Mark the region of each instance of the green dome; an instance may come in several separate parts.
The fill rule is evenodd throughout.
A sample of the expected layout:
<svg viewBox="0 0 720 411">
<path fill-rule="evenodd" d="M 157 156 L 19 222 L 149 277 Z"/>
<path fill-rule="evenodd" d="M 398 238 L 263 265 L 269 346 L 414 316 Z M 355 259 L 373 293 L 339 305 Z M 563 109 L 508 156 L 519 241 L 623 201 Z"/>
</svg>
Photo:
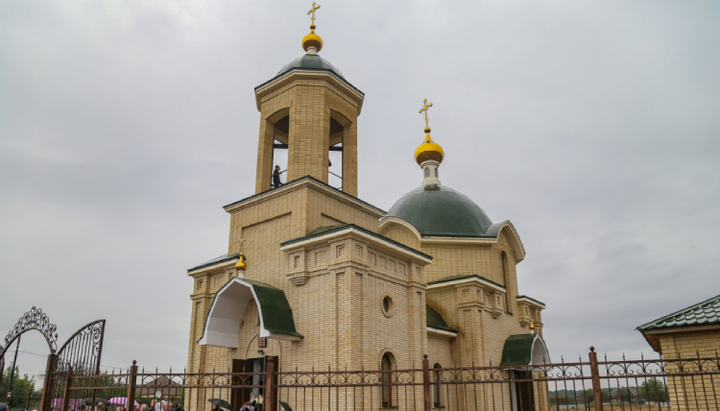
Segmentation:
<svg viewBox="0 0 720 411">
<path fill-rule="evenodd" d="M 282 68 L 276 75 L 279 76 L 288 72 L 294 69 L 318 70 L 331 72 L 343 79 L 345 78 L 339 70 L 329 62 L 318 55 L 306 54 L 294 60 Z"/>
<path fill-rule="evenodd" d="M 393 205 L 385 217 L 393 217 L 401 219 L 409 223 L 417 229 L 421 236 L 446 237 L 497 237 L 497 228 L 483 210 L 468 197 L 463 194 L 443 185 L 427 185 L 415 189 L 407 193 Z"/>
</svg>

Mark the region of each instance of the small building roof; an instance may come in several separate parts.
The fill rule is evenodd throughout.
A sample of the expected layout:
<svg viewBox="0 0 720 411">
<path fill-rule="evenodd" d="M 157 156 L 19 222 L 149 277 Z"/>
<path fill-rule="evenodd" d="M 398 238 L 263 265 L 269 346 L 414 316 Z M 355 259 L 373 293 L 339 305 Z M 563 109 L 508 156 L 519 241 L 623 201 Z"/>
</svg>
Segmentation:
<svg viewBox="0 0 720 411">
<path fill-rule="evenodd" d="M 720 324 L 720 295 L 717 296 L 680 310 L 637 327 L 641 332 L 662 329 Z"/>
<path fill-rule="evenodd" d="M 646 340 L 655 351 L 662 354 L 662 347 L 659 340 L 659 334 L 664 334 L 676 332 L 687 331 L 700 328 L 709 327 L 717 328 L 720 324 L 720 295 L 709 299 L 657 319 L 642 325 L 637 328 L 643 335 Z"/>
</svg>

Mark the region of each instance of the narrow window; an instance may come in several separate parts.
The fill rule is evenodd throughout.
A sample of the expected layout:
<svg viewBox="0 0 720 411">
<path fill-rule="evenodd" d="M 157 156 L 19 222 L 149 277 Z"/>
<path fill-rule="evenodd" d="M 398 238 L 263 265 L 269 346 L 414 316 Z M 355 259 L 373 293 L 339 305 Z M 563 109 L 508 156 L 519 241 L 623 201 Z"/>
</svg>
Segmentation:
<svg viewBox="0 0 720 411">
<path fill-rule="evenodd" d="M 431 374 L 432 382 L 433 408 L 437 408 L 441 407 L 440 388 L 439 381 L 440 383 L 440 373 L 441 365 L 436 363 L 433 367 L 433 370 Z"/>
<path fill-rule="evenodd" d="M 508 284 L 508 265 L 507 256 L 504 250 L 501 254 L 502 268 L 503 284 L 505 288 L 505 312 L 511 312 L 509 309 L 509 294 L 510 288 Z"/>
<path fill-rule="evenodd" d="M 391 384 L 393 380 L 392 375 L 392 365 L 393 361 L 392 354 L 389 353 L 385 353 L 382 358 L 381 363 L 382 385 L 382 408 L 388 408 L 392 407 L 394 403 L 393 398 L 393 388 Z"/>
</svg>

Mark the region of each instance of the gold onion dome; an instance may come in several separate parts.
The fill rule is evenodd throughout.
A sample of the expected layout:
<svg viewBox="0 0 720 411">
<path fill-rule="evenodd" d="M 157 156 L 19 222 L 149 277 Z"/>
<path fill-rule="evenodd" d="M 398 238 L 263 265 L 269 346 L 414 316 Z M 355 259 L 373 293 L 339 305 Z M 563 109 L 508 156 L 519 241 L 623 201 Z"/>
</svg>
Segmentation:
<svg viewBox="0 0 720 411">
<path fill-rule="evenodd" d="M 316 49 L 316 52 L 318 52 L 322 49 L 323 43 L 322 39 L 319 35 L 315 34 L 314 29 L 317 27 L 314 25 L 310 25 L 311 32 L 304 37 L 302 41 L 302 47 L 306 52 L 312 47 Z"/>
<path fill-rule="evenodd" d="M 246 260 L 243 253 L 241 252 L 240 251 L 238 261 L 236 264 L 236 271 L 244 271 L 247 269 L 247 265 Z"/>
<path fill-rule="evenodd" d="M 425 129 L 426 133 L 426 137 L 424 141 L 415 151 L 415 157 L 416 161 L 420 166 L 424 161 L 433 160 L 442 163 L 444 156 L 444 151 L 442 147 L 438 144 L 432 141 L 430 134 L 430 128 L 428 127 Z"/>
</svg>

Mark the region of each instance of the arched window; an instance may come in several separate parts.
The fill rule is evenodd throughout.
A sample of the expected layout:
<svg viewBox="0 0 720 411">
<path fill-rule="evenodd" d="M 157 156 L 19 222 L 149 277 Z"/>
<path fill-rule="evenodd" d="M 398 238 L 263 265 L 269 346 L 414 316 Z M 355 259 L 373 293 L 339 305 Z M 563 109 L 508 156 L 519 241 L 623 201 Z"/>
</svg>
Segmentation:
<svg viewBox="0 0 720 411">
<path fill-rule="evenodd" d="M 509 298 L 510 298 L 509 294 L 510 288 L 508 284 L 508 280 L 509 276 L 508 271 L 509 267 L 508 260 L 506 253 L 503 251 L 501 254 L 502 273 L 503 279 L 503 284 L 505 288 L 505 312 L 511 313 L 509 302 Z"/>
<path fill-rule="evenodd" d="M 441 364 L 436 363 L 433 367 L 431 374 L 432 383 L 433 407 L 438 408 L 442 406 L 441 399 L 441 393 L 439 381 L 440 381 L 440 374 Z"/>
<path fill-rule="evenodd" d="M 392 372 L 394 360 L 393 356 L 389 353 L 385 353 L 382 358 L 381 362 L 382 382 L 382 408 L 388 408 L 394 406 L 393 391 L 393 386 L 391 385 L 393 381 Z"/>
</svg>

